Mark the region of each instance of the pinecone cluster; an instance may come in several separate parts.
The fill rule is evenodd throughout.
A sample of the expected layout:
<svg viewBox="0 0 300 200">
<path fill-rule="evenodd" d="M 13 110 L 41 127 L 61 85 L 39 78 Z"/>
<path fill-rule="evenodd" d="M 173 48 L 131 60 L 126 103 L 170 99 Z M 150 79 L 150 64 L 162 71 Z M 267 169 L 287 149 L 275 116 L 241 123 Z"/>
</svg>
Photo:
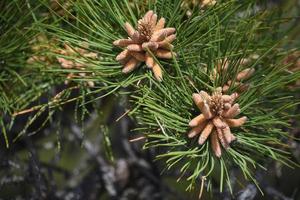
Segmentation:
<svg viewBox="0 0 300 200">
<path fill-rule="evenodd" d="M 193 99 L 195 103 L 202 113 L 190 121 L 189 126 L 193 128 L 188 133 L 188 138 L 193 138 L 199 135 L 198 142 L 201 146 L 206 140 L 210 136 L 211 147 L 214 153 L 218 158 L 222 154 L 220 142 L 225 150 L 226 149 L 229 148 L 229 144 L 237 138 L 231 133 L 230 127 L 238 127 L 243 125 L 247 121 L 247 117 L 242 117 L 237 119 L 233 119 L 240 114 L 240 109 L 239 104 L 235 103 L 234 102 L 238 96 L 238 94 L 234 93 L 230 95 L 222 95 L 222 87 L 218 87 L 211 95 L 204 91 L 200 91 L 200 93 L 193 93 Z"/>
<path fill-rule="evenodd" d="M 63 57 L 57 56 L 57 60 L 63 68 L 68 69 L 75 69 L 84 71 L 86 68 L 85 64 L 77 62 L 73 60 L 68 59 L 67 57 L 78 58 L 82 57 L 85 58 L 97 59 L 97 54 L 86 50 L 89 46 L 87 43 L 82 43 L 80 46 L 82 47 L 72 47 L 65 43 L 64 45 L 64 49 L 57 50 L 58 55 L 59 54 L 64 56 Z M 78 74 L 72 73 L 68 74 L 67 79 L 65 83 L 67 84 L 69 82 L 68 80 L 73 78 L 77 76 L 82 77 L 86 77 L 88 73 L 84 72 L 79 72 Z M 91 87 L 95 86 L 93 81 L 88 81 L 87 84 Z"/>
<path fill-rule="evenodd" d="M 38 34 L 31 42 L 30 40 L 31 49 L 34 54 L 29 58 L 28 58 L 26 62 L 29 64 L 38 63 L 38 62 L 43 63 L 47 66 L 48 66 L 54 63 L 55 61 L 55 57 L 54 59 L 48 55 L 47 56 L 47 52 L 55 51 L 54 50 L 57 43 L 57 42 L 54 38 L 50 39 L 45 35 L 43 34 Z"/>
<path fill-rule="evenodd" d="M 138 21 L 137 29 L 134 29 L 130 23 L 126 22 L 125 25 L 126 32 L 128 33 L 129 37 L 128 39 L 120 39 L 113 42 L 114 45 L 125 49 L 116 57 L 117 62 L 118 61 L 124 66 L 122 72 L 124 73 L 128 73 L 134 70 L 139 65 L 143 62 L 145 62 L 148 68 L 152 70 L 154 75 L 157 80 L 162 81 L 162 70 L 158 63 L 155 60 L 154 56 L 157 58 L 170 59 L 176 54 L 172 53 L 173 45 L 171 44 L 176 38 L 175 32 L 175 28 L 165 28 L 165 19 L 161 17 L 158 21 L 158 17 L 152 10 L 147 12 L 143 18 Z"/>
<path fill-rule="evenodd" d="M 249 84 L 246 84 L 242 82 L 248 79 L 254 74 L 255 70 L 254 68 L 246 68 L 238 73 L 235 78 L 227 81 L 222 88 L 222 90 L 224 93 L 228 92 L 229 88 L 232 87 L 237 88 L 237 91 L 240 93 L 244 92 L 249 88 Z M 222 62 L 218 62 L 217 66 L 213 71 L 211 78 L 214 80 L 215 79 L 222 74 L 226 73 L 227 69 L 228 70 L 229 65 L 229 61 L 230 60 L 226 59 Z M 244 66 L 245 65 L 249 63 L 249 59 L 242 59 L 240 65 Z"/>
</svg>

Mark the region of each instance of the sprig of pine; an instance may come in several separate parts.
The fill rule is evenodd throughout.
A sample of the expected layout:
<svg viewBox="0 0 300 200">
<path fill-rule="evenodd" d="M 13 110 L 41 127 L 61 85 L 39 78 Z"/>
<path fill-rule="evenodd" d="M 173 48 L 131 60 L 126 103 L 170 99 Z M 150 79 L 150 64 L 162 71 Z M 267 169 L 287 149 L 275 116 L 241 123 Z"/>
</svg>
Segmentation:
<svg viewBox="0 0 300 200">
<path fill-rule="evenodd" d="M 290 73 L 287 66 L 282 62 L 288 52 L 285 48 L 287 32 L 279 32 L 277 28 L 288 21 L 270 10 L 254 10 L 255 1 L 220 1 L 215 5 L 204 9 L 196 6 L 191 10 L 183 7 L 181 0 L 132 1 L 128 0 L 81 0 L 72 2 L 70 10 L 61 6 L 66 16 L 62 16 L 46 1 L 35 2 L 18 0 L 6 5 L 6 9 L 0 11 L 0 20 L 7 20 L 8 26 L 1 35 L 0 59 L 5 61 L 0 76 L 1 96 L 1 112 L 12 117 L 24 112 L 34 113 L 17 138 L 25 134 L 28 128 L 44 111 L 49 111 L 44 125 L 65 103 L 76 102 L 75 114 L 80 109 L 82 114 L 79 119 L 82 123 L 88 111 L 84 106 L 108 95 L 117 95 L 122 88 L 128 88 L 126 94 L 130 96 L 132 107 L 130 114 L 141 126 L 136 130 L 147 137 L 145 148 L 159 148 L 164 152 L 156 157 L 166 160 L 166 169 L 179 168 L 183 178 L 190 182 L 188 189 L 193 189 L 200 178 L 206 178 L 207 190 L 211 190 L 216 181 L 222 193 L 225 184 L 232 191 L 229 171 L 232 166 L 239 167 L 245 178 L 252 181 L 259 186 L 252 171 L 256 168 L 266 169 L 263 159 L 268 158 L 292 167 L 296 165 L 289 158 L 288 148 L 284 142 L 288 137 L 289 120 L 294 117 L 291 113 L 299 102 L 295 97 L 297 89 L 287 90 L 294 81 L 300 78 L 300 72 Z M 199 113 L 192 100 L 192 94 L 202 90 L 210 92 L 231 80 L 246 67 L 256 68 L 255 74 L 246 81 L 251 87 L 237 99 L 243 113 L 249 120 L 244 126 L 231 130 L 238 140 L 219 158 L 215 157 L 208 142 L 201 146 L 195 141 L 187 138 L 188 122 Z M 162 83 L 156 81 L 144 64 L 130 75 L 121 74 L 122 65 L 114 59 L 121 50 L 111 44 L 116 40 L 127 36 L 123 26 L 126 21 L 136 26 L 138 20 L 149 10 L 153 10 L 160 17 L 166 17 L 167 27 L 175 27 L 177 35 L 173 51 L 178 55 L 171 60 L 156 60 L 163 69 L 164 73 Z M 67 43 L 72 49 L 83 48 L 87 51 L 99 54 L 97 59 L 88 58 L 76 51 L 70 55 L 61 55 L 58 50 L 62 50 Z M 54 41 L 49 47 L 35 53 L 32 49 L 32 41 L 41 35 L 45 36 L 48 41 Z M 65 59 L 84 65 L 84 70 L 63 68 L 57 60 L 61 56 Z M 50 91 L 54 86 L 63 85 L 69 73 L 85 72 L 88 76 L 76 76 L 71 79 L 71 84 L 60 90 Z M 45 56 L 50 59 L 50 63 L 42 62 L 28 63 L 27 60 L 33 56 Z M 226 72 L 214 77 L 214 73 L 220 63 L 224 65 L 228 61 L 228 67 Z M 18 19 L 18 14 L 8 17 L 16 4 L 19 11 L 26 12 L 24 19 Z M 38 102 L 39 105 L 32 107 L 32 103 L 37 100 L 44 94 L 51 100 L 45 102 Z M 6 134 L 5 123 L 1 117 L 2 132 Z M 95 87 L 89 88 L 86 83 L 93 80 Z M 229 93 L 236 92 L 238 88 L 230 86 Z M 241 63 L 244 58 L 250 60 L 246 66 Z M 27 37 L 22 37 L 24 29 Z M 74 90 L 79 92 L 72 96 Z M 82 47 L 83 42 L 89 45 Z M 42 16 L 40 12 L 47 12 Z M 11 91 L 4 88 L 13 88 Z M 107 142 L 109 137 L 105 135 Z"/>
</svg>

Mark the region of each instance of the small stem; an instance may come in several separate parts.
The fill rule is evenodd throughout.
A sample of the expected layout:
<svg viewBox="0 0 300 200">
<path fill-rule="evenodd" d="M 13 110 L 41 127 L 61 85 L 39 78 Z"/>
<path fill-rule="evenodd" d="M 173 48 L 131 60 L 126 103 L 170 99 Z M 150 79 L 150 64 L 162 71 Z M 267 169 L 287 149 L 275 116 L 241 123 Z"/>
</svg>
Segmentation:
<svg viewBox="0 0 300 200">
<path fill-rule="evenodd" d="M 204 185 L 204 184 L 206 180 L 206 176 L 202 176 L 201 179 L 201 183 L 199 195 L 198 199 L 201 199 L 203 193 Z"/>
</svg>

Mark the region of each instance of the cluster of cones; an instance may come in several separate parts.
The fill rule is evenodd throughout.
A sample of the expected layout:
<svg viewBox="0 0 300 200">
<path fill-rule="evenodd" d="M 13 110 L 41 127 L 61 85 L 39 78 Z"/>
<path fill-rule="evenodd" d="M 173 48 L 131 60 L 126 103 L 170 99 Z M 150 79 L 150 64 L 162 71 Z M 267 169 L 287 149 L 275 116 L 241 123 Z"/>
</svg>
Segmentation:
<svg viewBox="0 0 300 200">
<path fill-rule="evenodd" d="M 230 143 L 237 138 L 231 132 L 231 127 L 237 127 L 241 126 L 246 122 L 247 118 L 243 117 L 236 119 L 234 118 L 240 114 L 240 109 L 239 104 L 234 103 L 240 93 L 248 89 L 248 85 L 242 82 L 252 76 L 255 71 L 254 68 L 246 68 L 238 73 L 234 79 L 227 81 L 223 87 L 219 87 L 210 95 L 203 90 L 198 94 L 193 94 L 193 100 L 202 113 L 191 120 L 189 124 L 192 128 L 188 135 L 191 138 L 198 136 L 198 143 L 201 145 L 205 143 L 208 138 L 210 138 L 211 146 L 214 153 L 218 158 L 222 155 L 221 144 L 225 150 L 229 147 Z M 156 79 L 162 81 L 162 70 L 156 59 L 170 59 L 175 55 L 172 51 L 173 47 L 172 42 L 176 39 L 175 28 L 165 28 L 165 19 L 161 17 L 158 21 L 158 16 L 152 11 L 148 11 L 143 18 L 139 20 L 136 30 L 129 22 L 125 23 L 125 29 L 129 37 L 126 39 L 120 39 L 113 42 L 114 45 L 124 49 L 116 58 L 123 66 L 122 73 L 129 73 L 138 67 L 141 63 L 145 63 L 153 72 Z M 67 77 L 66 83 L 73 78 L 87 76 L 86 68 L 85 64 L 79 62 L 78 59 L 74 60 L 74 58 L 84 58 L 97 59 L 97 54 L 88 51 L 88 44 L 84 43 L 77 47 L 71 47 L 69 44 L 65 43 L 62 49 L 57 49 L 51 50 L 57 55 L 55 58 L 62 68 L 69 69 L 74 69 L 83 72 L 70 73 Z M 220 75 L 225 74 L 229 67 L 229 62 L 227 59 L 222 62 L 218 63 L 216 68 L 210 78 L 215 79 Z M 47 62 L 47 57 L 32 57 L 27 61 L 32 62 L 38 60 Z M 230 95 L 225 95 L 231 87 L 237 88 L 237 92 Z M 216 1 L 204 1 L 201 3 L 214 4 Z M 90 86 L 95 86 L 91 80 L 86 83 Z M 246 63 L 246 59 L 241 62 L 242 66 Z"/>
<path fill-rule="evenodd" d="M 87 50 L 89 46 L 87 43 L 82 43 L 80 46 L 82 47 L 72 47 L 65 43 L 63 49 L 59 49 L 57 52 L 58 54 L 64 56 L 62 57 L 57 56 L 57 60 L 63 68 L 68 69 L 73 69 L 78 70 L 83 72 L 73 73 L 69 73 L 65 82 L 66 84 L 70 81 L 68 80 L 75 78 L 75 77 L 84 78 L 88 76 L 88 72 L 84 72 L 86 69 L 86 64 L 82 63 L 80 63 L 77 61 L 72 60 L 69 58 L 76 58 L 80 57 L 84 58 L 97 59 L 97 54 L 93 52 L 90 52 Z M 94 82 L 92 81 L 87 81 L 88 86 L 93 87 L 94 87 Z"/>
<path fill-rule="evenodd" d="M 239 104 L 233 102 L 240 96 L 237 92 L 230 95 L 225 95 L 221 93 L 227 93 L 231 87 L 237 88 L 238 93 L 243 92 L 248 89 L 249 85 L 242 82 L 251 77 L 255 71 L 254 68 L 246 68 L 238 73 L 234 79 L 227 81 L 225 85 L 217 89 L 212 95 L 208 95 L 204 90 L 198 94 L 194 94 L 193 98 L 196 104 L 202 113 L 193 119 L 189 124 L 192 128 L 188 135 L 191 138 L 198 136 L 200 134 L 198 142 L 202 146 L 209 136 L 214 154 L 218 157 L 222 155 L 221 144 L 225 150 L 228 148 L 230 143 L 237 138 L 231 132 L 230 127 L 235 127 L 242 126 L 248 118 L 244 117 L 238 119 L 234 119 L 240 112 Z M 125 23 L 125 29 L 130 38 L 116 40 L 113 44 L 124 49 L 116 58 L 123 66 L 123 73 L 128 73 L 134 70 L 140 64 L 144 62 L 152 71 L 157 80 L 162 80 L 162 74 L 161 69 L 155 58 L 171 59 L 175 54 L 171 52 L 174 46 L 170 44 L 176 39 L 174 28 L 165 28 L 165 19 L 161 18 L 159 21 L 157 16 L 153 11 L 149 11 L 143 18 L 138 21 L 137 29 L 134 29 L 129 23 Z M 215 80 L 218 75 L 224 74 L 228 70 L 229 64 L 228 60 L 218 64 L 212 75 Z M 214 5 L 217 2 L 213 0 L 206 0 L 198 1 L 194 0 L 189 2 L 202 7 L 210 5 Z M 249 60 L 245 59 L 241 61 L 241 65 L 246 64 Z"/>
<path fill-rule="evenodd" d="M 68 84 L 70 79 L 78 77 L 84 78 L 88 76 L 89 73 L 85 72 L 86 68 L 86 63 L 81 63 L 77 60 L 75 62 L 74 58 L 85 58 L 96 59 L 98 54 L 86 50 L 90 46 L 86 43 L 80 44 L 80 47 L 72 47 L 66 43 L 63 45 L 63 49 L 58 47 L 58 41 L 54 39 L 48 39 L 46 35 L 40 34 L 31 42 L 31 48 L 33 52 L 37 54 L 30 57 L 27 61 L 28 64 L 38 63 L 36 62 L 42 63 L 47 66 L 53 65 L 58 62 L 62 68 L 67 69 L 72 69 L 77 70 L 83 72 L 69 73 L 67 76 L 65 83 Z M 93 81 L 87 81 L 87 85 L 91 87 L 95 86 Z"/>
<path fill-rule="evenodd" d="M 55 59 L 54 60 L 51 56 L 47 55 L 47 52 L 51 52 L 55 51 L 55 44 L 57 44 L 57 41 L 54 39 L 49 40 L 46 35 L 42 34 L 38 34 L 30 43 L 32 52 L 36 53 L 38 54 L 33 55 L 29 58 L 27 59 L 27 63 L 29 64 L 38 63 L 36 62 L 42 63 L 47 66 L 51 65 L 54 61 Z"/>
<path fill-rule="evenodd" d="M 247 118 L 243 117 L 236 119 L 234 118 L 240 114 L 240 109 L 239 104 L 235 103 L 234 102 L 239 95 L 236 92 L 231 95 L 226 95 L 222 94 L 222 88 L 220 87 L 210 95 L 204 91 L 197 93 L 193 94 L 193 99 L 195 103 L 202 113 L 190 121 L 189 126 L 193 128 L 191 130 L 188 134 L 189 139 L 198 136 L 198 143 L 201 145 L 205 143 L 209 136 L 211 144 L 211 147 L 214 153 L 217 157 L 221 157 L 222 152 L 221 149 L 221 144 L 225 150 L 228 148 L 230 143 L 237 138 L 231 133 L 230 127 L 237 127 L 241 126 L 246 122 Z"/>
<path fill-rule="evenodd" d="M 162 70 L 157 62 L 156 58 L 171 59 L 175 55 L 172 51 L 173 47 L 172 43 L 176 38 L 175 32 L 175 28 L 165 28 L 165 24 L 166 20 L 163 18 L 158 19 L 158 17 L 152 10 L 147 12 L 143 18 L 138 21 L 137 29 L 133 28 L 131 24 L 127 22 L 125 24 L 125 29 L 129 37 L 130 38 L 124 39 L 120 39 L 113 42 L 114 45 L 125 49 L 115 58 L 123 65 L 122 73 L 128 73 L 132 71 L 138 67 L 141 63 L 145 62 L 148 68 L 152 70 L 154 75 L 157 80 L 162 81 Z"/>
<path fill-rule="evenodd" d="M 230 88 L 234 88 L 240 93 L 244 92 L 249 89 L 249 84 L 242 82 L 248 79 L 254 74 L 255 70 L 254 68 L 247 68 L 243 70 L 239 72 L 238 72 L 234 79 L 231 79 L 229 80 L 223 85 L 222 90 L 225 94 L 226 93 L 228 92 Z M 217 66 L 213 71 L 212 76 L 211 74 L 211 79 L 214 80 L 216 79 L 227 72 L 229 68 L 229 61 L 230 60 L 226 59 L 221 62 L 219 62 L 218 61 Z M 243 66 L 244 66 L 250 62 L 250 59 L 243 59 L 240 61 L 240 65 Z"/>
<path fill-rule="evenodd" d="M 240 114 L 240 109 L 239 104 L 233 102 L 240 96 L 240 93 L 245 92 L 249 88 L 249 84 L 244 83 L 244 81 L 250 78 L 254 74 L 255 70 L 254 68 L 246 68 L 239 72 L 238 72 L 234 78 L 227 81 L 223 86 L 218 88 L 210 95 L 203 91 L 198 94 L 193 94 L 193 100 L 202 113 L 191 120 L 189 124 L 192 128 L 188 135 L 191 138 L 198 136 L 200 134 L 198 141 L 201 146 L 210 137 L 211 146 L 214 153 L 218 158 L 222 155 L 221 146 L 222 145 L 224 149 L 228 149 L 231 142 L 237 138 L 231 133 L 230 127 L 237 127 L 242 126 L 248 118 L 244 117 L 237 119 L 233 118 Z M 230 62 L 227 58 L 219 62 L 218 61 L 216 68 L 212 72 L 210 78 L 214 80 L 228 73 Z M 242 59 L 239 64 L 242 66 L 246 65 L 252 60 L 249 58 L 247 59 Z M 230 88 L 234 88 L 237 92 L 230 95 L 226 95 L 229 91 Z"/>
</svg>

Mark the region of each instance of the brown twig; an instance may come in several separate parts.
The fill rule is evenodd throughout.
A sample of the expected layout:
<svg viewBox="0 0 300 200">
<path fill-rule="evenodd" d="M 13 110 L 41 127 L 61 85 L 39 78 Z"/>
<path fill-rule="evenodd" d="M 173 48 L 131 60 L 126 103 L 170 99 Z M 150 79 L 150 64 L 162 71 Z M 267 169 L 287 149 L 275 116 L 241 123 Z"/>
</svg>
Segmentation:
<svg viewBox="0 0 300 200">
<path fill-rule="evenodd" d="M 198 198 L 201 199 L 203 193 L 204 185 L 204 184 L 206 180 L 206 176 L 202 176 L 201 179 L 201 183 L 200 190 Z"/>
</svg>

